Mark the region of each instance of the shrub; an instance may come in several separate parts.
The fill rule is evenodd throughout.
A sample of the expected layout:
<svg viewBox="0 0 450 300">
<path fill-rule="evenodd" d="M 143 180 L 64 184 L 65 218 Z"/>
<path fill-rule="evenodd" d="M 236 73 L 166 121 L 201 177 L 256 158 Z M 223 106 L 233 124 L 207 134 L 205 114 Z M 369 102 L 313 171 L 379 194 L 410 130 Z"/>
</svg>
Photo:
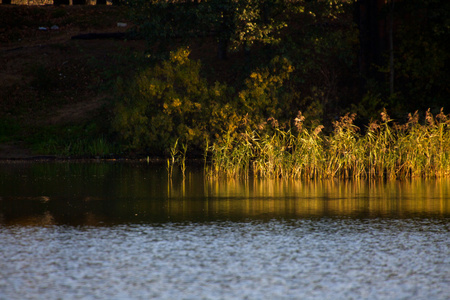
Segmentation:
<svg viewBox="0 0 450 300">
<path fill-rule="evenodd" d="M 181 48 L 176 51 L 170 52 L 170 57 L 157 66 L 149 68 L 138 74 L 130 84 L 120 93 L 115 112 L 114 127 L 130 150 L 158 154 L 166 152 L 178 139 L 181 144 L 189 144 L 196 149 L 200 149 L 205 141 L 215 134 L 220 134 L 224 128 L 233 128 L 233 123 L 237 121 L 236 110 L 231 102 L 227 103 L 230 91 L 225 85 L 220 84 L 208 85 L 207 81 L 200 76 L 200 63 L 189 59 L 189 49 Z"/>
</svg>

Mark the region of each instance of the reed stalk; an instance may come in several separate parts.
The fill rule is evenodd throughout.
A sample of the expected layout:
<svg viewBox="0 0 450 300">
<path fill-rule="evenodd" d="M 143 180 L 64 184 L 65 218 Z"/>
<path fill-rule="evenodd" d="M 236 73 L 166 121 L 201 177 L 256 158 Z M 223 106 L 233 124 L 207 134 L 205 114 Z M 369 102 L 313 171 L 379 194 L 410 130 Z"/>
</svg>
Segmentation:
<svg viewBox="0 0 450 300">
<path fill-rule="evenodd" d="M 360 134 L 361 129 L 354 125 L 355 114 L 347 114 L 334 123 L 334 131 L 326 136 L 321 131 L 324 126 L 319 126 L 313 130 L 303 128 L 301 113 L 295 120 L 296 130 L 292 129 L 283 130 L 277 127 L 269 131 L 256 130 L 239 134 L 230 132 L 222 139 L 212 144 L 205 152 L 210 153 L 211 160 L 208 169 L 209 176 L 243 177 L 254 176 L 268 178 L 287 178 L 292 179 L 309 178 L 377 178 L 398 179 L 412 177 L 437 177 L 450 175 L 450 115 L 445 115 L 442 111 L 434 117 L 428 109 L 425 115 L 425 122 L 420 125 L 418 113 L 409 116 L 408 122 L 402 125 L 395 123 L 384 110 L 381 114 L 381 120 L 372 122 L 367 127 L 364 134 Z"/>
</svg>

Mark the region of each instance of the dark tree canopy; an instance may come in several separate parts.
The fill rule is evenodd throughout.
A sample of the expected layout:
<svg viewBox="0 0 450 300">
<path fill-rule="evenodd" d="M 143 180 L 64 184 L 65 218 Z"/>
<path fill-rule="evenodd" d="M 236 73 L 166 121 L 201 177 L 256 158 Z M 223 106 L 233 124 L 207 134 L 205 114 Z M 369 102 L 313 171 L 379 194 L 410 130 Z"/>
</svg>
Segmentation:
<svg viewBox="0 0 450 300">
<path fill-rule="evenodd" d="M 138 26 L 139 32 L 153 48 L 164 52 L 174 46 L 190 45 L 192 41 L 207 38 L 216 40 L 216 54 L 219 59 L 226 59 L 231 51 L 242 52 L 253 63 L 241 77 L 241 84 L 254 67 L 266 67 L 277 56 L 288 59 L 295 70 L 281 88 L 286 92 L 286 100 L 291 106 L 311 111 L 311 115 L 331 120 L 343 111 L 354 110 L 361 116 L 368 119 L 377 115 L 383 107 L 390 108 L 394 116 L 404 115 L 405 111 L 426 110 L 430 105 L 435 111 L 448 102 L 450 79 L 449 55 L 450 25 L 450 0 L 328 0 L 211 0 L 205 1 L 149 0 L 131 0 L 127 2 L 131 9 L 133 20 Z"/>
</svg>

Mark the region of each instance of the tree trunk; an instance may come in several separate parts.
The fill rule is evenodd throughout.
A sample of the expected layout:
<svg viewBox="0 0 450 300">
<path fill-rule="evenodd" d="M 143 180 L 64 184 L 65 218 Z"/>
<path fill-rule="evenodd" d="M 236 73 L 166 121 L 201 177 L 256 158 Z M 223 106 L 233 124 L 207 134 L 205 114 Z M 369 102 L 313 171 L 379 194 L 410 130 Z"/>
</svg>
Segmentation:
<svg viewBox="0 0 450 300">
<path fill-rule="evenodd" d="M 107 3 L 107 1 L 105 0 L 97 0 L 96 3 L 96 5 L 106 5 Z"/>
<path fill-rule="evenodd" d="M 394 70 L 394 44 L 393 40 L 394 22 L 394 0 L 390 0 L 389 7 L 389 29 L 388 27 L 389 33 L 388 32 L 389 38 L 389 62 L 390 80 L 389 78 L 390 93 L 391 97 L 394 93 L 394 75 L 395 77 Z"/>
</svg>

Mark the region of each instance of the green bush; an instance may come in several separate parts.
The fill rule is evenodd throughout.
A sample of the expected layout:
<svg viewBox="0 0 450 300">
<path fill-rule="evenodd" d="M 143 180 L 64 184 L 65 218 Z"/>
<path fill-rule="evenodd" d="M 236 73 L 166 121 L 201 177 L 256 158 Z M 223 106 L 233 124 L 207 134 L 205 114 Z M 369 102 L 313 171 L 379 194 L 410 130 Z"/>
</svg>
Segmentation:
<svg viewBox="0 0 450 300">
<path fill-rule="evenodd" d="M 189 59 L 189 50 L 185 48 L 170 52 L 170 58 L 155 67 L 148 68 L 140 73 L 125 87 L 119 93 L 119 99 L 116 106 L 113 127 L 118 132 L 127 148 L 134 151 L 158 154 L 164 153 L 179 139 L 181 144 L 188 144 L 197 149 L 201 149 L 203 145 L 211 136 L 220 134 L 223 129 L 233 127 L 230 123 L 237 121 L 235 104 L 228 102 L 230 91 L 226 86 L 218 83 L 210 86 L 205 79 L 200 76 L 200 63 Z"/>
</svg>

